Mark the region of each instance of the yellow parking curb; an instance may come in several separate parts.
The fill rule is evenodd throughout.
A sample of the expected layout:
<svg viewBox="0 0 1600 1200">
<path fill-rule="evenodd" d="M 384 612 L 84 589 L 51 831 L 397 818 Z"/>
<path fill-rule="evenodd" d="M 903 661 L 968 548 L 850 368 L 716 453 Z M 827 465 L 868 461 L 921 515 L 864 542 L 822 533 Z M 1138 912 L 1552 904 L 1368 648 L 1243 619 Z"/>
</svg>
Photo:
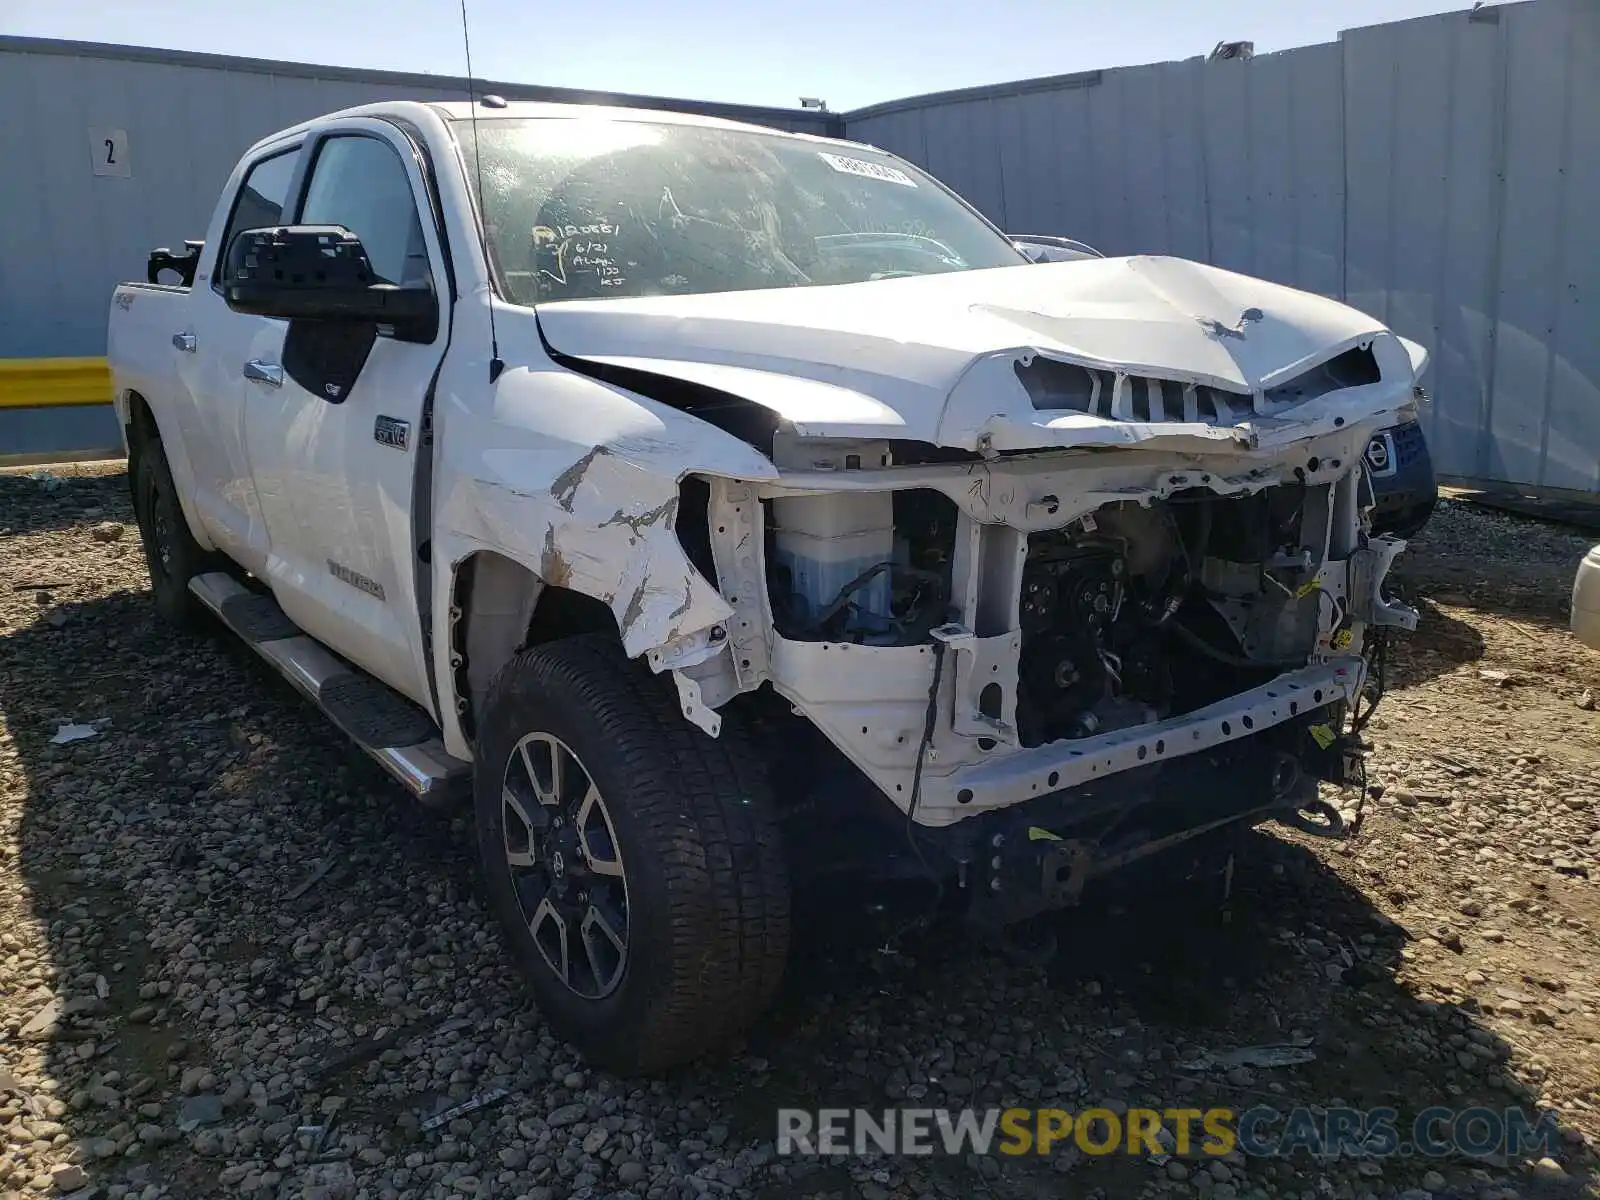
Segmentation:
<svg viewBox="0 0 1600 1200">
<path fill-rule="evenodd" d="M 55 358 L 0 359 L 0 409 L 35 408 L 74 405 L 111 404 L 111 378 L 107 360 L 102 357 L 59 357 Z"/>
</svg>

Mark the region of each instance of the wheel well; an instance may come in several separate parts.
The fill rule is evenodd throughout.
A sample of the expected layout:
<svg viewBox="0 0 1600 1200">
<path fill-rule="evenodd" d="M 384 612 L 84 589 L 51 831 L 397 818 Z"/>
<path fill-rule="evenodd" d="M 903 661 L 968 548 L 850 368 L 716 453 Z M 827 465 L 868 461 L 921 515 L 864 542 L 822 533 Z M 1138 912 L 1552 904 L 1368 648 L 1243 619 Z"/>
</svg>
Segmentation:
<svg viewBox="0 0 1600 1200">
<path fill-rule="evenodd" d="M 510 657 L 527 647 L 581 634 L 600 633 L 621 641 L 613 611 L 602 600 L 563 586 L 546 583 L 524 565 L 493 551 L 479 551 L 460 562 L 453 577 L 451 611 L 451 662 L 457 709 L 464 734 L 471 740 L 491 682 Z"/>
<path fill-rule="evenodd" d="M 128 417 L 126 429 L 127 442 L 130 449 L 147 440 L 159 440 L 160 434 L 154 415 L 148 403 L 140 393 L 131 390 L 126 393 Z"/>
<path fill-rule="evenodd" d="M 546 585 L 541 592 L 538 603 L 530 620 L 524 647 L 548 642 L 585 633 L 603 633 L 621 640 L 615 617 L 609 606 L 595 597 L 564 587 Z"/>
</svg>

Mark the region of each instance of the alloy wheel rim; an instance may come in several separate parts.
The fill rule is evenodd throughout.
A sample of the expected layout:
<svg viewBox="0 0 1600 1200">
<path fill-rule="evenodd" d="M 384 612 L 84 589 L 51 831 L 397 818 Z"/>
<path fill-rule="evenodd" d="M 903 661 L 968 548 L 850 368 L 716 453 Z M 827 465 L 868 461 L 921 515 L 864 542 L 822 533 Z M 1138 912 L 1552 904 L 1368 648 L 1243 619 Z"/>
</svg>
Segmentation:
<svg viewBox="0 0 1600 1200">
<path fill-rule="evenodd" d="M 628 957 L 628 880 L 611 815 L 596 783 L 576 754 L 558 736 L 536 731 L 521 738 L 512 751 L 502 781 L 503 850 L 521 915 L 544 962 L 569 990 L 586 999 L 598 1000 L 612 993 L 622 981 Z"/>
</svg>

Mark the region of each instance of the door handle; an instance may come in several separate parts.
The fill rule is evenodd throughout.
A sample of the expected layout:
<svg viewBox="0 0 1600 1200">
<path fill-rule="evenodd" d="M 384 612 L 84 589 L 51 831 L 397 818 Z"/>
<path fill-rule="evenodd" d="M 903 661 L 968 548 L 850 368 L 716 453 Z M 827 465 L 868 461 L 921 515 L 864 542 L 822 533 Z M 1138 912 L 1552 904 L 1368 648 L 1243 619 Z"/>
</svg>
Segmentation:
<svg viewBox="0 0 1600 1200">
<path fill-rule="evenodd" d="M 283 380 L 283 370 L 280 364 L 261 359 L 253 359 L 246 362 L 243 369 L 244 378 L 273 387 L 281 387 Z"/>
<path fill-rule="evenodd" d="M 197 336 L 191 332 L 180 332 L 172 335 L 172 344 L 178 350 L 189 353 L 194 353 L 197 349 Z"/>
</svg>

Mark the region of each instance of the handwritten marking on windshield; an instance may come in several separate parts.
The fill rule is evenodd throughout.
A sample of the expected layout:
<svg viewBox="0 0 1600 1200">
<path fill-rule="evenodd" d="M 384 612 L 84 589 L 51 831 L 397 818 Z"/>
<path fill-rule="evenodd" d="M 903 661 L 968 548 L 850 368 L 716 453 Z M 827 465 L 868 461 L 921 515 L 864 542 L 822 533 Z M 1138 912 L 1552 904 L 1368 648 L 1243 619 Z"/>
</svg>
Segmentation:
<svg viewBox="0 0 1600 1200">
<path fill-rule="evenodd" d="M 550 256 L 551 266 L 539 265 L 537 273 L 563 286 L 570 285 L 569 268 L 574 275 L 587 274 L 594 276 L 601 288 L 618 287 L 626 283 L 626 277 L 621 268 L 610 256 L 610 243 L 602 238 L 620 233 L 620 226 L 614 223 L 570 224 L 555 228 L 540 225 L 533 228 L 534 250 Z"/>
</svg>

